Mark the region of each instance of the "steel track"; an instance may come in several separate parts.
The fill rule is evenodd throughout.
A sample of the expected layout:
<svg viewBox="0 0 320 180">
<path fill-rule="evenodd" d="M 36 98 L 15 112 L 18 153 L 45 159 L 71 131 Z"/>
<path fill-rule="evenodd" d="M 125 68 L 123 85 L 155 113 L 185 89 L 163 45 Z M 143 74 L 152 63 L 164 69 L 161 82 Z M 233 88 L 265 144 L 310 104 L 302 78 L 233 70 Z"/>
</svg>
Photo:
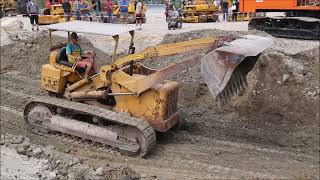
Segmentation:
<svg viewBox="0 0 320 180">
<path fill-rule="evenodd" d="M 44 105 L 50 109 L 54 111 L 58 108 L 63 109 L 76 114 L 81 114 L 101 119 L 101 120 L 113 123 L 113 124 L 125 127 L 134 127 L 140 132 L 144 139 L 144 144 L 140 144 L 139 152 L 135 154 L 142 157 L 146 155 L 152 148 L 156 142 L 156 135 L 154 129 L 150 126 L 148 122 L 144 120 L 115 112 L 98 107 L 86 104 L 71 101 L 63 99 L 48 97 L 35 97 L 27 104 L 24 110 L 24 118 L 27 123 L 29 123 L 28 118 L 29 113 L 35 106 L 40 105 Z M 111 143 L 112 144 L 105 144 L 115 148 L 120 148 Z M 121 143 L 124 143 L 123 139 L 121 139 Z M 127 143 L 130 144 L 130 142 Z"/>
</svg>

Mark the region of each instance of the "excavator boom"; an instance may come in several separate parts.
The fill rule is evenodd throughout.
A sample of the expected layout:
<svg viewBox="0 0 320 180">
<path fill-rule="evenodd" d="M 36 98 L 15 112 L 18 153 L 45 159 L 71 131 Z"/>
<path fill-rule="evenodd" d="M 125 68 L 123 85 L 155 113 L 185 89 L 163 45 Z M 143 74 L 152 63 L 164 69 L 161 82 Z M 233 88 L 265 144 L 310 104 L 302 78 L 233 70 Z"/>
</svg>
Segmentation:
<svg viewBox="0 0 320 180">
<path fill-rule="evenodd" d="M 231 96 L 236 94 L 245 88 L 246 82 L 246 75 L 254 66 L 259 56 L 259 54 L 273 44 L 273 40 L 270 38 L 251 35 L 247 35 L 243 37 L 231 36 L 226 36 L 214 38 L 205 38 L 170 44 L 157 46 L 145 49 L 145 50 L 139 53 L 127 56 L 118 60 L 114 64 L 115 67 L 120 68 L 135 62 L 139 62 L 147 58 L 159 57 L 199 50 L 207 50 L 207 53 L 202 60 L 198 59 L 191 59 L 178 63 L 172 64 L 138 80 L 134 81 L 126 81 L 122 80 L 116 82 L 130 90 L 133 94 L 138 95 L 149 89 L 155 85 L 189 68 L 201 63 L 201 73 L 206 82 L 209 89 L 213 96 L 220 102 L 227 102 Z M 105 72 L 111 68 L 108 66 L 100 68 Z M 117 75 L 115 74 L 111 77 L 116 81 Z M 227 87 L 226 91 L 223 90 Z"/>
</svg>

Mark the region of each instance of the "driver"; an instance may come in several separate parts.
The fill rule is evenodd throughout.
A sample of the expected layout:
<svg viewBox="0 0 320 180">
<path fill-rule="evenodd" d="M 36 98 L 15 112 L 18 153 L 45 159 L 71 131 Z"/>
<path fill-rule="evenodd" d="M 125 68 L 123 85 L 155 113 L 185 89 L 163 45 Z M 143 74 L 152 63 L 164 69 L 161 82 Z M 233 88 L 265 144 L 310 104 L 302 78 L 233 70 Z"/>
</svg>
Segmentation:
<svg viewBox="0 0 320 180">
<path fill-rule="evenodd" d="M 77 67 L 80 67 L 85 68 L 85 75 L 86 77 L 90 77 L 95 71 L 95 65 L 94 60 L 95 54 L 92 52 L 83 52 L 79 44 L 78 43 L 78 37 L 76 33 L 74 31 L 71 35 L 70 39 L 71 39 L 70 43 L 67 45 L 66 49 L 66 53 L 68 57 L 68 61 L 73 64 L 75 61 L 79 61 L 77 63 Z"/>
</svg>

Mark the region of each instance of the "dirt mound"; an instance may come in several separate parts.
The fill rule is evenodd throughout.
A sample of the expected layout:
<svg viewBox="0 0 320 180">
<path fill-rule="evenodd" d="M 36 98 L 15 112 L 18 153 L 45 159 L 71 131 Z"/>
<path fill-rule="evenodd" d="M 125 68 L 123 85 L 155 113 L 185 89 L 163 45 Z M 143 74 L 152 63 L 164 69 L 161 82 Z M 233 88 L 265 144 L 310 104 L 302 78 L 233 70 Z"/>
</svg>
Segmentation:
<svg viewBox="0 0 320 180">
<path fill-rule="evenodd" d="M 304 133 L 304 128 L 318 126 L 319 112 L 319 45 L 313 41 L 302 41 L 274 38 L 275 42 L 274 46 L 262 54 L 258 62 L 252 71 L 248 76 L 249 86 L 242 96 L 235 97 L 231 104 L 221 109 L 216 106 L 213 98 L 207 88 L 203 79 L 200 75 L 200 68 L 195 66 L 173 78 L 180 82 L 180 93 L 179 104 L 182 117 L 188 121 L 185 130 L 192 134 L 196 134 L 211 137 L 220 136 L 221 139 L 232 139 L 236 141 L 243 140 L 275 146 L 308 149 L 309 152 L 314 153 L 318 151 L 317 145 L 319 141 L 317 134 L 318 130 L 314 128 L 308 129 L 308 133 Z M 201 37 L 229 35 L 233 32 L 227 32 L 215 30 L 209 30 L 207 31 L 199 31 L 184 33 L 177 35 L 167 35 L 161 44 L 177 42 Z M 170 57 L 161 58 L 147 64 L 154 67 L 162 67 L 173 62 L 184 60 L 190 58 L 200 58 L 205 54 L 201 53 L 192 53 L 182 54 Z M 258 32 L 249 33 L 254 34 L 264 35 L 264 33 Z M 240 33 L 241 36 L 247 33 Z M 242 131 L 247 128 L 247 132 Z"/>
</svg>

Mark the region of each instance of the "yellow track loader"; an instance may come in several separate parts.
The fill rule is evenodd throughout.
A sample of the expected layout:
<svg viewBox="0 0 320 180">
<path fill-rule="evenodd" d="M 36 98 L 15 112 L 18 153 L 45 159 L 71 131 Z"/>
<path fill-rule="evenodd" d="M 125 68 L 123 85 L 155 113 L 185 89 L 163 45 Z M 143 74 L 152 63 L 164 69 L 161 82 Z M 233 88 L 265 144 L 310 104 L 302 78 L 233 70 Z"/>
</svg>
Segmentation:
<svg viewBox="0 0 320 180">
<path fill-rule="evenodd" d="M 13 16 L 17 15 L 16 8 L 16 2 L 13 0 L 0 0 L 0 17 L 2 18 L 4 16 Z"/>
<path fill-rule="evenodd" d="M 246 75 L 254 66 L 261 52 L 274 43 L 269 38 L 250 35 L 242 37 L 233 36 L 215 37 L 209 37 L 170 44 L 160 45 L 147 48 L 136 54 L 134 44 L 135 27 L 80 21 L 72 21 L 63 23 L 48 25 L 51 48 L 50 63 L 43 65 L 41 75 L 41 88 L 49 92 L 52 97 L 35 97 L 25 106 L 24 113 L 25 120 L 31 128 L 35 128 L 43 133 L 58 132 L 79 137 L 110 146 L 125 154 L 143 156 L 148 153 L 156 142 L 156 135 L 155 131 L 166 132 L 179 123 L 177 107 L 178 95 L 178 83 L 168 79 L 189 68 L 200 64 L 202 74 L 211 93 L 221 105 L 228 103 L 231 97 L 242 91 L 246 86 Z M 74 64 L 69 63 L 64 45 L 53 46 L 50 34 L 55 31 L 64 31 L 70 33 L 75 32 L 108 36 L 112 36 L 115 42 L 115 46 L 111 63 L 101 67 L 98 73 L 90 77 L 83 77 L 83 70 L 77 67 L 78 60 Z M 208 52 L 202 59 L 190 59 L 158 69 L 152 69 L 140 64 L 143 60 L 183 53 L 197 50 L 202 50 Z M 117 50 L 120 34 L 129 33 L 131 37 L 127 56 L 117 58 Z"/>
<path fill-rule="evenodd" d="M 183 22 L 190 23 L 197 23 L 214 22 L 218 20 L 218 14 L 217 16 L 218 11 L 218 7 L 217 7 L 213 4 L 208 4 L 207 1 L 203 0 L 199 1 L 196 1 L 196 3 L 191 5 L 188 5 L 184 6 L 183 14 L 184 18 L 183 17 Z"/>
<path fill-rule="evenodd" d="M 39 15 L 39 24 L 42 25 L 46 25 L 58 23 L 63 22 L 65 22 L 64 11 L 61 4 L 57 4 L 55 5 L 51 5 L 50 9 L 49 10 L 50 14 L 45 14 Z M 70 18 L 70 20 L 74 20 L 75 19 L 72 15 Z"/>
<path fill-rule="evenodd" d="M 199 23 L 214 22 L 218 21 L 219 13 L 221 13 L 221 7 L 216 7 L 214 4 L 210 3 L 209 4 L 207 0 L 196 0 L 190 5 L 188 5 L 184 6 L 183 15 L 183 22 L 190 23 Z M 229 8 L 231 8 L 232 4 L 232 0 L 228 0 Z"/>
</svg>

